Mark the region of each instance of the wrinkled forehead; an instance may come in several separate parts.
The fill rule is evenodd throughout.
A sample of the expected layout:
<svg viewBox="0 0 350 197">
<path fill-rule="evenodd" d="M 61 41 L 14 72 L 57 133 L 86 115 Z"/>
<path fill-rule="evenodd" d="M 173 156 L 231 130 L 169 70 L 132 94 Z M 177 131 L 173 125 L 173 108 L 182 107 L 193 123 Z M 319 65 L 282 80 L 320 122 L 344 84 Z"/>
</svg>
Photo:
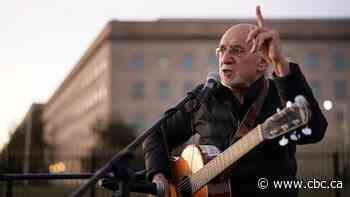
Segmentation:
<svg viewBox="0 0 350 197">
<path fill-rule="evenodd" d="M 250 31 L 255 28 L 255 26 L 250 24 L 239 24 L 234 26 L 233 26 L 226 31 L 221 38 L 219 45 L 220 46 L 232 46 L 239 45 L 243 47 L 247 47 L 250 46 L 246 42 L 247 37 Z"/>
</svg>

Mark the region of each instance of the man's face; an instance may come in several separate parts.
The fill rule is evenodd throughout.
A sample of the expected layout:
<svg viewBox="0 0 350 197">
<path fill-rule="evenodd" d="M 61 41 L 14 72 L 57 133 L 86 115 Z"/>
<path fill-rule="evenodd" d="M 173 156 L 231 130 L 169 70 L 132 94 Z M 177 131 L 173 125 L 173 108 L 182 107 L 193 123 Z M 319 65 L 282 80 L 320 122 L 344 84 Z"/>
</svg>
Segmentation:
<svg viewBox="0 0 350 197">
<path fill-rule="evenodd" d="M 255 52 L 254 54 L 250 52 L 252 45 L 250 42 L 249 45 L 246 41 L 249 31 L 254 25 L 242 24 L 244 25 L 237 25 L 231 28 L 222 36 L 217 53 L 219 60 L 219 74 L 221 78 L 221 82 L 225 85 L 232 88 L 246 88 L 250 86 L 258 77 L 258 56 Z"/>
</svg>

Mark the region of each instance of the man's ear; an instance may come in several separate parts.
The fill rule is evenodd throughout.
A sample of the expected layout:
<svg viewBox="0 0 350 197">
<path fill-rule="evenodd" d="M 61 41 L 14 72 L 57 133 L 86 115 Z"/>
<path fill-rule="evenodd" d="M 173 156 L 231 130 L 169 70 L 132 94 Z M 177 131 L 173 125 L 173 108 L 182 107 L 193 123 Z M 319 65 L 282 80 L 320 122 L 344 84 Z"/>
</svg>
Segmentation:
<svg viewBox="0 0 350 197">
<path fill-rule="evenodd" d="M 259 56 L 258 63 L 258 69 L 257 67 L 258 71 L 265 71 L 267 69 L 268 65 L 268 62 L 264 59 L 266 58 L 260 57 Z"/>
</svg>

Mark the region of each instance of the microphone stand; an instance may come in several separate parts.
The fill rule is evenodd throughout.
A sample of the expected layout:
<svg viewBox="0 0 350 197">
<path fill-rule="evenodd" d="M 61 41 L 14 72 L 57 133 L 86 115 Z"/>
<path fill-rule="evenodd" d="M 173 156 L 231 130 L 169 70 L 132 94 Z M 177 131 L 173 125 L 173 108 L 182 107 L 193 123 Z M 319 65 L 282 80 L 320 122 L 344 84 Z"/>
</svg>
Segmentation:
<svg viewBox="0 0 350 197">
<path fill-rule="evenodd" d="M 184 106 L 188 102 L 194 99 L 198 100 L 196 96 L 193 92 L 189 92 L 186 97 L 185 97 L 174 107 L 166 113 L 161 116 L 153 125 L 151 128 L 149 128 L 132 141 L 129 145 L 119 152 L 113 156 L 111 160 L 93 174 L 93 175 L 87 182 L 82 185 L 69 195 L 69 197 L 79 197 L 86 192 L 88 188 L 96 183 L 99 179 L 104 177 L 114 169 L 116 168 L 118 169 L 118 164 L 124 167 L 128 164 L 128 160 L 130 159 L 131 153 L 133 151 L 144 141 L 146 137 L 150 135 L 153 130 L 161 124 L 165 120 L 172 116 Z M 128 183 L 119 186 L 123 189 L 122 196 L 128 196 L 128 192 L 129 192 L 127 188 L 124 187 L 128 185 Z M 200 102 L 196 102 L 197 104 L 192 108 L 190 112 L 198 109 L 200 105 Z M 128 180 L 123 180 L 121 181 L 128 182 Z M 118 174 L 115 174 L 115 177 L 118 177 Z M 119 173 L 122 170 L 118 170 Z M 124 179 L 127 179 L 124 175 Z"/>
</svg>

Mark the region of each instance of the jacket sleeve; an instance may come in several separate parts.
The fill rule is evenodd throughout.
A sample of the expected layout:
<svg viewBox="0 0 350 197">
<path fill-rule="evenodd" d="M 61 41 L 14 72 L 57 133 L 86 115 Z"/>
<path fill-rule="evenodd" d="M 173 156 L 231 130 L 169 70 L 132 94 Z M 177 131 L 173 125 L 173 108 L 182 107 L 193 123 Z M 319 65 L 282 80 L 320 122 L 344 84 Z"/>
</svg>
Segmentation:
<svg viewBox="0 0 350 197">
<path fill-rule="evenodd" d="M 308 136 L 302 134 L 300 140 L 295 143 L 300 144 L 315 143 L 321 140 L 324 136 L 328 123 L 321 110 L 318 103 L 315 98 L 310 87 L 300 69 L 299 65 L 294 63 L 290 63 L 290 67 L 291 73 L 284 77 L 277 77 L 273 74 L 275 83 L 280 96 L 283 100 L 288 101 L 294 101 L 294 98 L 299 95 L 303 95 L 306 99 L 308 101 L 311 112 L 311 119 L 309 120 L 308 127 L 312 129 L 312 134 Z"/>
<path fill-rule="evenodd" d="M 171 176 L 171 171 L 170 167 L 169 158 L 170 151 L 174 148 L 187 140 L 194 134 L 191 128 L 191 114 L 188 110 L 189 105 L 192 105 L 194 101 L 189 101 L 184 107 L 178 111 L 172 116 L 167 119 L 157 126 L 145 140 L 143 144 L 143 147 L 145 159 L 145 163 L 147 174 L 147 179 L 152 180 L 154 174 L 161 172 L 168 178 L 172 177 Z M 165 112 L 165 114 L 175 109 L 173 107 Z"/>
</svg>

